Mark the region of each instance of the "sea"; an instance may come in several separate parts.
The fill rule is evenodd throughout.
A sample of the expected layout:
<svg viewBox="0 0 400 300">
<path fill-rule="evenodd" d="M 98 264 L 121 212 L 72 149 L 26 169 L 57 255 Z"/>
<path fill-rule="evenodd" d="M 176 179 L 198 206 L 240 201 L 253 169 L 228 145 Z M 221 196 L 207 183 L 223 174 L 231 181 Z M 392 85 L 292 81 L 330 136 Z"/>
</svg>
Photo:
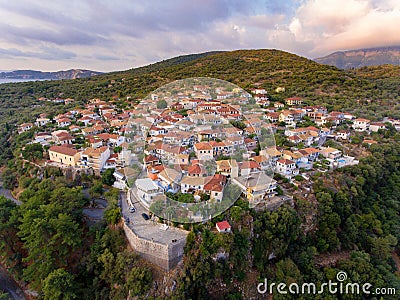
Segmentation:
<svg viewBox="0 0 400 300">
<path fill-rule="evenodd" d="M 42 81 L 46 79 L 16 79 L 6 78 L 4 79 L 0 79 L 0 84 L 7 83 L 16 83 L 20 82 L 37 81 Z"/>
</svg>

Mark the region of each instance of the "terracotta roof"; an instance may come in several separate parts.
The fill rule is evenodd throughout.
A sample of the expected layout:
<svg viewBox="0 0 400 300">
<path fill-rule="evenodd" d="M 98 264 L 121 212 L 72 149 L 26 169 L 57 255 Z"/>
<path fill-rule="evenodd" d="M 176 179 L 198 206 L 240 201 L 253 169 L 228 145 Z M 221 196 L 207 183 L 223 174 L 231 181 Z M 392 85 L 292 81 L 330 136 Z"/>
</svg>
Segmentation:
<svg viewBox="0 0 400 300">
<path fill-rule="evenodd" d="M 363 122 L 367 123 L 371 121 L 368 119 L 362 118 L 358 118 L 353 121 Z"/>
<path fill-rule="evenodd" d="M 195 165 L 189 166 L 188 171 L 189 174 L 205 174 L 206 172 L 205 168 L 197 164 Z"/>
<path fill-rule="evenodd" d="M 88 155 L 94 157 L 98 157 L 108 149 L 110 149 L 106 146 L 103 146 L 95 149 L 93 148 L 87 148 L 84 152 L 83 154 Z"/>
<path fill-rule="evenodd" d="M 55 152 L 66 155 L 70 156 L 74 156 L 74 155 L 79 152 L 75 149 L 69 148 L 70 147 L 60 146 L 53 146 L 49 148 L 49 151 Z"/>
<path fill-rule="evenodd" d="M 198 150 L 212 150 L 212 146 L 208 143 L 202 142 L 198 143 L 197 143 L 193 146 Z"/>
<path fill-rule="evenodd" d="M 231 226 L 227 221 L 224 221 L 216 223 L 216 226 L 218 230 L 222 231 L 228 229 L 232 228 L 231 227 Z"/>
<path fill-rule="evenodd" d="M 152 155 L 147 155 L 144 160 L 145 160 L 146 164 L 148 162 L 158 161 L 159 159 L 156 157 Z"/>
<path fill-rule="evenodd" d="M 266 161 L 268 160 L 266 156 L 262 155 L 258 156 L 256 156 L 250 158 L 258 163 L 261 163 Z"/>
<path fill-rule="evenodd" d="M 295 163 L 291 160 L 287 159 L 281 159 L 277 161 L 281 164 L 288 165 L 293 164 Z"/>
<path fill-rule="evenodd" d="M 259 162 L 258 164 L 256 161 L 245 161 L 241 163 L 240 164 L 240 168 L 243 169 L 253 169 L 260 168 Z"/>
<path fill-rule="evenodd" d="M 221 192 L 223 191 L 223 187 L 220 183 L 216 182 L 210 182 L 204 185 L 204 190 L 206 191 Z"/>
<path fill-rule="evenodd" d="M 363 143 L 372 144 L 376 144 L 377 142 L 378 141 L 370 140 L 364 140 Z"/>
</svg>

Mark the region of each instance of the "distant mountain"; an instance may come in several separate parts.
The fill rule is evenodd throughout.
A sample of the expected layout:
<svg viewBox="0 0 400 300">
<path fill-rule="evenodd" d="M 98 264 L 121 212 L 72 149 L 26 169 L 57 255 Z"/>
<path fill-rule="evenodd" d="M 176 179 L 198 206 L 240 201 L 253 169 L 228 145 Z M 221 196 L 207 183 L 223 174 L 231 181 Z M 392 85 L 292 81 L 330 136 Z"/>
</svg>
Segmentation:
<svg viewBox="0 0 400 300">
<path fill-rule="evenodd" d="M 5 72 L 0 72 L 0 79 L 46 79 L 50 80 L 69 79 L 82 78 L 89 77 L 102 74 L 101 72 L 91 71 L 92 70 L 73 69 L 64 71 L 48 72 L 37 71 L 33 70 L 20 70 Z"/>
<path fill-rule="evenodd" d="M 315 61 L 322 64 L 335 66 L 342 69 L 347 69 L 363 67 L 368 66 L 373 66 L 389 64 L 394 65 L 400 65 L 400 46 L 392 46 L 390 47 L 380 47 L 374 48 L 343 51 L 336 52 L 320 58 L 316 58 Z"/>
</svg>

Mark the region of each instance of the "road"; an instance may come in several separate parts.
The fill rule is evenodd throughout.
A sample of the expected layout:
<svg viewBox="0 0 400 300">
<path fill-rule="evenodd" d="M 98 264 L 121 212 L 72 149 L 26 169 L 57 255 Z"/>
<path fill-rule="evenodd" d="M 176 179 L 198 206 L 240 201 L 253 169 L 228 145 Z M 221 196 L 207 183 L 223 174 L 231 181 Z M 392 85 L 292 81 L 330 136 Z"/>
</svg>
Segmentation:
<svg viewBox="0 0 400 300">
<path fill-rule="evenodd" d="M 168 244 L 173 243 L 182 239 L 186 239 L 188 232 L 172 227 L 170 227 L 166 230 L 161 229 L 161 224 L 157 222 L 153 219 L 147 220 L 144 219 L 141 214 L 144 213 L 150 215 L 149 211 L 136 200 L 137 199 L 133 200 L 136 212 L 132 213 L 129 212 L 129 205 L 126 197 L 126 193 L 121 193 L 121 204 L 122 214 L 124 218 L 129 218 L 129 222 L 128 226 L 140 237 L 157 242 L 163 244 Z"/>
<path fill-rule="evenodd" d="M 12 298 L 16 300 L 25 299 L 25 298 L 22 291 L 19 287 L 18 285 L 8 273 L 1 265 L 0 268 L 0 290 L 8 292 L 8 293 Z M 3 184 L 1 180 L 0 182 L 0 195 L 12 201 L 18 205 L 21 205 L 21 201 L 18 200 L 14 198 L 9 190 L 3 188 Z M 1 175 L 0 173 L 0 179 L 1 177 L 2 173 Z"/>
<path fill-rule="evenodd" d="M 8 199 L 13 201 L 14 202 L 18 205 L 21 205 L 21 201 L 18 200 L 14 198 L 9 190 L 3 188 L 3 183 L 0 179 L 0 196 L 1 195 Z M 2 174 L 0 172 L 0 177 L 1 179 Z"/>
<path fill-rule="evenodd" d="M 0 291 L 2 291 L 6 292 L 10 295 L 12 299 L 17 300 L 22 300 L 26 299 L 23 294 L 23 292 L 19 287 L 17 283 L 11 278 L 6 270 L 0 265 Z"/>
</svg>

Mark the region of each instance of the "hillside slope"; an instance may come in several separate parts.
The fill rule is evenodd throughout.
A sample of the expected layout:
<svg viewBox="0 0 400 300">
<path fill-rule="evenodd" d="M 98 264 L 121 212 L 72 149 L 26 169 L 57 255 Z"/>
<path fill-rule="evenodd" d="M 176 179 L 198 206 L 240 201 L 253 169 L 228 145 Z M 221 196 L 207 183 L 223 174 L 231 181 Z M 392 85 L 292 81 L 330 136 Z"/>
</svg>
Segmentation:
<svg viewBox="0 0 400 300">
<path fill-rule="evenodd" d="M 330 109 L 343 109 L 367 115 L 377 116 L 388 113 L 393 116 L 397 114 L 399 110 L 397 105 L 400 99 L 400 79 L 396 77 L 385 78 L 361 76 L 357 73 L 341 70 L 331 66 L 322 65 L 303 57 L 277 50 L 237 50 L 239 51 L 199 54 L 175 58 L 154 64 L 125 71 L 109 73 L 84 79 L 6 84 L 0 85 L 0 105 L 10 110 L 15 104 L 17 109 L 21 107 L 21 99 L 36 99 L 40 97 L 54 98 L 62 96 L 84 101 L 93 98 L 100 98 L 105 100 L 120 99 L 121 105 L 127 98 L 136 99 L 144 97 L 149 93 L 159 87 L 174 80 L 191 77 L 198 77 L 202 76 L 218 78 L 232 82 L 247 90 L 254 87 L 261 87 L 267 89 L 272 99 L 280 101 L 287 97 L 294 96 L 303 97 L 308 104 L 324 104 Z M 277 87 L 284 87 L 286 92 L 280 93 L 274 92 Z M 391 81 L 389 85 L 385 85 L 387 81 Z M 10 99 L 13 103 L 10 109 Z"/>
<path fill-rule="evenodd" d="M 394 46 L 390 47 L 384 47 L 343 51 L 336 52 L 320 58 L 315 59 L 316 62 L 323 64 L 335 66 L 342 69 L 347 69 L 363 67 L 368 66 L 375 66 L 388 64 L 395 65 L 400 65 L 400 46 Z"/>
</svg>

